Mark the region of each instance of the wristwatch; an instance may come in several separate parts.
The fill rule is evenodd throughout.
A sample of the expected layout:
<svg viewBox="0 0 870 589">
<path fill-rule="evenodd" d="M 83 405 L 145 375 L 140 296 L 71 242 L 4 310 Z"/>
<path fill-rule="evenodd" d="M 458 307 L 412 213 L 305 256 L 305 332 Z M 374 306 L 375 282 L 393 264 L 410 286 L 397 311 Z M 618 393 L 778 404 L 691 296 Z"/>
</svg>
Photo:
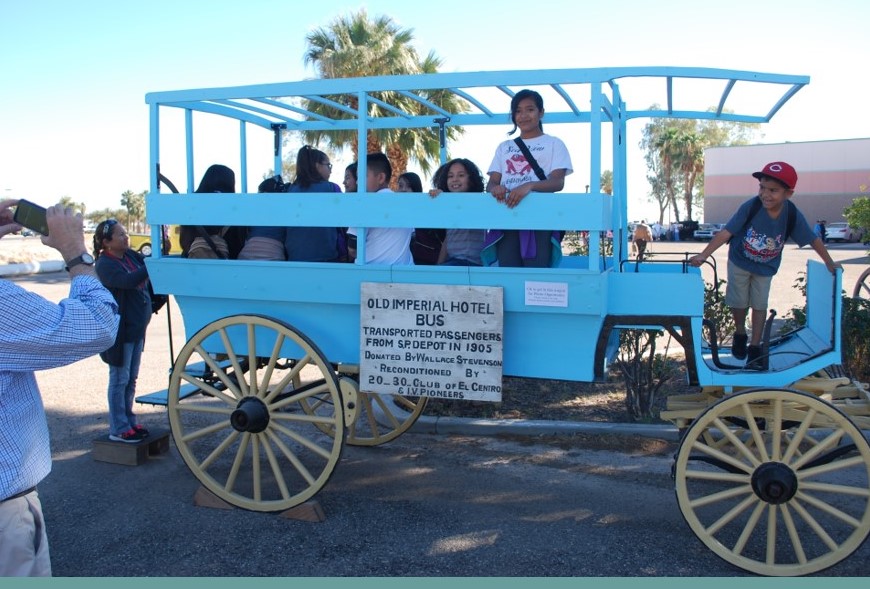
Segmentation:
<svg viewBox="0 0 870 589">
<path fill-rule="evenodd" d="M 65 270 L 68 271 L 73 267 L 77 265 L 82 264 L 90 266 L 93 266 L 95 262 L 93 256 L 87 253 L 84 253 L 79 256 L 70 260 L 66 266 L 65 265 Z"/>
</svg>

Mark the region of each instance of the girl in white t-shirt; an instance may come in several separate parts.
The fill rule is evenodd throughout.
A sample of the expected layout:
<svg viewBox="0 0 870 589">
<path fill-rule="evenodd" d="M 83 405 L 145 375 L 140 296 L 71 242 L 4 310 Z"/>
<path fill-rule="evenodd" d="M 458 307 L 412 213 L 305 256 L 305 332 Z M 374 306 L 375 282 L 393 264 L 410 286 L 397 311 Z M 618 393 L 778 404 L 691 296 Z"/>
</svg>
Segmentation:
<svg viewBox="0 0 870 589">
<path fill-rule="evenodd" d="M 504 203 L 510 208 L 516 207 L 530 192 L 557 192 L 563 189 L 565 176 L 573 171 L 567 147 L 560 139 L 544 134 L 541 120 L 544 116 L 543 99 L 537 92 L 526 89 L 517 93 L 511 100 L 511 117 L 514 127 L 510 134 L 520 129 L 520 140 L 524 143 L 543 175 L 543 180 L 535 169 L 535 164 L 526 157 L 516 140 L 506 140 L 499 145 L 488 171 L 489 177 L 486 190 L 498 201 Z M 500 267 L 550 267 L 558 265 L 561 258 L 560 233 L 547 230 L 530 231 L 522 230 L 488 230 L 482 256 L 484 263 L 488 265 L 498 260 Z"/>
</svg>

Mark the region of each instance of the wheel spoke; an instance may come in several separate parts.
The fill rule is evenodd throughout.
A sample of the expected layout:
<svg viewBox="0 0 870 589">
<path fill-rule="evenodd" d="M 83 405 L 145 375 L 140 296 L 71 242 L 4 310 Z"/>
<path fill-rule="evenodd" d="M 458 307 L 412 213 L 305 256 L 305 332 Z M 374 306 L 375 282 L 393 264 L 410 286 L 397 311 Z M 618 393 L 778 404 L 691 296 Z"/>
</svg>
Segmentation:
<svg viewBox="0 0 870 589">
<path fill-rule="evenodd" d="M 695 442 L 692 447 L 712 457 L 735 467 L 748 474 L 751 474 L 752 470 L 751 466 L 738 460 L 730 455 L 701 443 Z"/>
<path fill-rule="evenodd" d="M 773 411 L 772 426 L 767 429 L 771 438 L 771 461 L 781 461 L 782 439 L 782 423 L 783 403 L 781 398 L 777 398 L 773 400 Z"/>
<path fill-rule="evenodd" d="M 747 543 L 755 529 L 760 518 L 764 510 L 766 504 L 758 500 L 754 496 L 749 498 L 745 502 L 744 510 L 754 503 L 755 505 L 732 551 L 737 554 L 742 554 L 745 548 Z"/>
<path fill-rule="evenodd" d="M 278 395 L 282 393 L 299 375 L 304 366 L 305 366 L 310 362 L 311 358 L 308 354 L 296 363 L 263 400 L 268 404 Z"/>
<path fill-rule="evenodd" d="M 277 414 L 272 414 L 271 419 L 276 421 L 301 423 L 320 424 L 331 426 L 337 422 L 337 418 L 335 414 L 329 415 L 292 414 L 288 413 L 275 413 Z"/>
<path fill-rule="evenodd" d="M 244 460 L 246 450 L 252 436 L 248 432 L 244 432 L 241 436 L 240 443 L 234 458 L 233 463 L 226 480 L 224 487 L 227 491 L 232 491 L 234 487 L 242 464 Z"/>
<path fill-rule="evenodd" d="M 283 499 L 289 499 L 290 493 L 271 445 L 267 442 L 270 440 L 280 446 L 280 440 L 275 439 L 270 431 L 267 429 L 268 438 L 264 439 L 262 446 L 271 468 L 272 473 L 278 486 Z M 313 483 L 313 479 L 309 480 L 307 479 L 310 485 Z"/>
<path fill-rule="evenodd" d="M 198 404 L 187 403 L 177 405 L 176 412 L 184 412 L 206 414 L 213 414 L 230 416 L 235 407 L 216 407 Z"/>
<path fill-rule="evenodd" d="M 801 423 L 797 431 L 791 436 L 785 453 L 782 458 L 782 461 L 787 464 L 791 461 L 794 456 L 800 456 L 800 446 L 807 437 L 807 433 L 817 413 L 816 408 L 809 408 L 805 418 Z"/>
<path fill-rule="evenodd" d="M 798 471 L 798 475 L 801 479 L 805 479 L 823 474 L 827 474 L 857 466 L 867 465 L 865 461 L 861 456 L 856 456 L 851 458 L 835 460 L 829 463 Z"/>
<path fill-rule="evenodd" d="M 742 495 L 750 495 L 754 492 L 748 482 L 744 485 L 725 490 L 707 495 L 701 496 L 695 499 L 690 502 L 691 507 L 695 509 L 738 497 Z"/>
<path fill-rule="evenodd" d="M 253 497 L 255 501 L 262 501 L 262 475 L 260 457 L 260 449 L 259 436 L 248 434 L 251 440 L 252 455 L 251 464 L 251 470 Z"/>
<path fill-rule="evenodd" d="M 396 417 L 392 410 L 393 408 L 389 406 L 388 402 L 384 399 L 384 395 L 377 394 L 375 393 L 374 395 L 376 403 L 380 406 L 383 411 L 382 412 L 386 415 L 393 427 L 393 429 L 400 427 L 401 423 Z"/>
<path fill-rule="evenodd" d="M 730 427 L 720 419 L 715 419 L 713 423 L 731 443 L 747 460 L 753 468 L 758 466 L 761 462 L 757 458 L 741 440 L 732 432 Z"/>
<path fill-rule="evenodd" d="M 227 334 L 226 328 L 220 328 L 219 334 L 225 350 L 231 363 L 235 375 L 243 375 L 244 371 L 238 361 L 238 357 Z M 225 371 L 215 364 L 213 368 L 215 372 L 228 388 L 235 392 L 235 388 L 225 372 Z M 248 395 L 247 384 L 243 378 L 236 378 L 238 389 L 237 399 Z M 202 357 L 207 361 L 205 362 L 210 362 L 209 354 L 202 353 L 206 355 Z"/>
<path fill-rule="evenodd" d="M 807 490 L 830 493 L 833 493 L 859 497 L 870 498 L 870 488 L 844 485 L 823 483 L 811 481 L 801 481 L 800 486 L 801 490 Z"/>
<path fill-rule="evenodd" d="M 181 437 L 181 442 L 188 443 L 203 437 L 231 427 L 229 420 L 218 422 L 206 427 L 188 433 Z"/>
<path fill-rule="evenodd" d="M 363 403 L 366 414 L 366 418 L 369 427 L 373 435 L 377 436 L 379 431 L 377 422 L 375 418 L 374 409 L 371 396 L 366 393 L 359 395 L 365 399 Z"/>
<path fill-rule="evenodd" d="M 757 448 L 761 462 L 768 462 L 769 458 L 763 438 L 763 436 L 759 429 L 751 410 L 753 410 L 749 403 L 744 403 L 741 408 L 749 430 Z"/>
<path fill-rule="evenodd" d="M 258 361 L 256 354 L 256 331 L 255 324 L 249 323 L 247 326 L 247 338 L 249 375 L 251 375 L 250 382 L 248 383 L 249 389 L 247 394 L 259 397 L 258 390 L 258 384 L 256 376 Z"/>
<path fill-rule="evenodd" d="M 836 430 L 825 438 L 816 446 L 796 460 L 790 465 L 793 469 L 798 470 L 805 464 L 818 456 L 824 451 L 838 444 L 844 433 L 842 430 Z"/>
<path fill-rule="evenodd" d="M 807 558 L 796 527 L 790 512 L 788 504 L 781 504 L 779 507 L 782 515 L 783 521 L 787 531 L 795 556 L 799 564 L 806 564 Z"/>
<path fill-rule="evenodd" d="M 817 535 L 828 547 L 832 551 L 837 549 L 838 545 L 808 511 L 796 500 L 793 500 L 790 504 L 793 508 L 812 529 Z"/>
<path fill-rule="evenodd" d="M 271 405 L 272 410 L 277 411 L 291 405 L 298 403 L 302 400 L 306 400 L 312 397 L 316 397 L 322 393 L 330 391 L 330 384 L 324 381 L 322 384 L 285 398 Z"/>
<path fill-rule="evenodd" d="M 854 528 L 859 527 L 862 522 L 851 516 L 810 494 L 803 491 L 799 491 L 796 496 L 797 499 L 801 500 L 832 516 Z"/>
<path fill-rule="evenodd" d="M 276 423 L 272 423 L 270 426 L 279 432 L 311 450 L 323 458 L 327 459 L 330 457 L 331 453 L 329 449 L 324 448 L 308 438 L 299 434 Z"/>
<path fill-rule="evenodd" d="M 750 474 L 740 474 L 718 470 L 714 471 L 690 470 L 686 470 L 685 475 L 687 479 L 710 481 L 740 484 L 746 484 L 750 478 Z"/>
<path fill-rule="evenodd" d="M 272 430 L 266 430 L 270 440 L 281 450 L 284 455 L 291 463 L 297 471 L 306 481 L 310 485 L 314 484 L 315 478 L 299 459 L 295 453 L 280 440 Z M 280 471 L 275 475 L 280 478 L 280 483 L 285 490 L 286 484 L 281 476 Z M 274 459 L 274 454 L 269 455 Z"/>
<path fill-rule="evenodd" d="M 768 515 L 767 522 L 766 564 L 771 565 L 776 564 L 776 549 L 777 527 L 777 520 L 776 516 L 777 510 L 777 505 L 767 505 L 767 511 Z"/>
<path fill-rule="evenodd" d="M 205 458 L 198 466 L 203 470 L 208 470 L 211 465 L 216 458 L 223 454 L 226 449 L 235 441 L 238 436 L 239 432 L 231 429 L 229 433 L 224 440 L 224 441 L 219 444 L 210 455 Z"/>
<path fill-rule="evenodd" d="M 258 385 L 258 389 L 268 393 L 264 399 L 268 399 L 271 395 L 268 388 L 269 383 L 275 367 L 280 357 L 280 352 L 284 342 L 285 338 L 283 334 L 279 332 L 276 336 L 275 342 L 262 378 L 262 383 Z"/>
<path fill-rule="evenodd" d="M 407 412 L 413 412 L 417 406 L 417 403 L 406 397 L 402 395 L 392 395 L 392 402 L 398 405 L 402 405 Z"/>
</svg>

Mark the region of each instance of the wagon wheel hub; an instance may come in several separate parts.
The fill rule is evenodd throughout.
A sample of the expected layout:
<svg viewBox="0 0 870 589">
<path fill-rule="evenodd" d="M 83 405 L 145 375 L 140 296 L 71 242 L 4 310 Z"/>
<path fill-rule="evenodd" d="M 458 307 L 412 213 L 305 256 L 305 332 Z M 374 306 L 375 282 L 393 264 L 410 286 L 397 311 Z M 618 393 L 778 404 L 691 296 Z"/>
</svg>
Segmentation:
<svg viewBox="0 0 870 589">
<path fill-rule="evenodd" d="M 241 432 L 259 433 L 265 430 L 269 422 L 269 411 L 265 404 L 259 399 L 255 397 L 249 396 L 240 400 L 236 408 L 232 413 L 230 417 L 230 422 L 233 428 Z"/>
<path fill-rule="evenodd" d="M 751 481 L 753 490 L 758 497 L 769 504 L 780 504 L 788 502 L 795 494 L 798 488 L 798 480 L 793 470 L 785 464 L 777 462 L 770 462 L 760 465 L 753 474 Z"/>
</svg>

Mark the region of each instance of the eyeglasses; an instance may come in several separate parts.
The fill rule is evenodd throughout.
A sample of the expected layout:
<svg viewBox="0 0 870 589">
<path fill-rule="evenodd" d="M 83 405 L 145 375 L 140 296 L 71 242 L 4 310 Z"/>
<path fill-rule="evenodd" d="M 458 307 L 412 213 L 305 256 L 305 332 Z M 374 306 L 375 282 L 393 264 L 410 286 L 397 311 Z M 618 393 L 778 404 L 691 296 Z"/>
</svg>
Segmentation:
<svg viewBox="0 0 870 589">
<path fill-rule="evenodd" d="M 320 164 L 326 166 L 331 170 L 332 170 L 333 166 L 331 162 L 320 162 Z"/>
<path fill-rule="evenodd" d="M 102 239 L 111 239 L 112 227 L 118 223 L 118 221 L 114 219 L 109 219 L 105 221 L 102 232 Z"/>
</svg>

